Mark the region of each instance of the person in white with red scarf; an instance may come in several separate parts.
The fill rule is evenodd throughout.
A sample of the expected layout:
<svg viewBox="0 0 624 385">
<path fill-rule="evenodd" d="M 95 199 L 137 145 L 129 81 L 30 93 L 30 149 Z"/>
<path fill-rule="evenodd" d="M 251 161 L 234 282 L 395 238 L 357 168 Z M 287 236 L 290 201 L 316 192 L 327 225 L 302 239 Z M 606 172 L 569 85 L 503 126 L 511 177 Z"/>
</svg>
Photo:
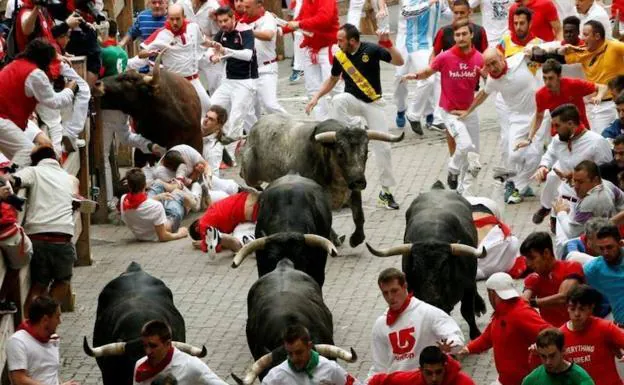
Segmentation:
<svg viewBox="0 0 624 385">
<path fill-rule="evenodd" d="M 179 4 L 169 6 L 166 23 L 164 27 L 154 32 L 146 41 L 141 44 L 142 51 L 138 54 L 138 58 L 147 58 L 162 51 L 162 62 L 165 69 L 184 77 L 192 84 L 196 91 L 201 103 L 203 118 L 210 105 L 210 99 L 199 79 L 199 62 L 205 50 L 202 46 L 204 42 L 204 37 L 198 25 L 185 19 L 183 7 Z M 135 66 L 129 64 L 130 68 Z"/>
<path fill-rule="evenodd" d="M 372 344 L 371 348 L 373 364 L 369 372 L 369 378 L 375 374 L 418 369 L 420 352 L 426 347 L 438 344 L 445 352 L 459 350 L 464 344 L 464 337 L 459 327 L 453 318 L 442 310 L 413 297 L 407 290 L 407 286 L 405 274 L 396 268 L 388 268 L 381 272 L 378 279 L 378 285 L 389 307 L 384 314 L 377 319 L 372 329 Z"/>
<path fill-rule="evenodd" d="M 146 356 L 138 360 L 135 367 L 133 379 L 134 385 L 149 385 L 159 375 L 170 375 L 176 378 L 178 385 L 228 385 L 217 376 L 207 365 L 198 358 L 190 355 L 179 350 L 172 345 L 172 333 L 170 327 L 164 322 L 157 320 L 153 320 L 144 325 L 141 332 L 141 336 Z"/>
</svg>

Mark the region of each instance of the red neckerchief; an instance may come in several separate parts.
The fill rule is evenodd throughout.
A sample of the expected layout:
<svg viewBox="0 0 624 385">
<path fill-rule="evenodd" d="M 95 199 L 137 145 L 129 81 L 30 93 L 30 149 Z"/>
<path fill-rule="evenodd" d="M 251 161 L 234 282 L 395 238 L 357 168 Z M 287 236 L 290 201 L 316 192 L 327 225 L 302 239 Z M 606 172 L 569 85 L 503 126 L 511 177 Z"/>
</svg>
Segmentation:
<svg viewBox="0 0 624 385">
<path fill-rule="evenodd" d="M 579 136 L 586 128 L 581 122 L 573 134 L 568 140 L 567 145 L 569 151 L 571 151 L 571 148 L 572 140 Z"/>
<path fill-rule="evenodd" d="M 248 14 L 244 14 L 244 15 L 239 21 L 240 23 L 249 24 L 250 24 L 256 21 L 260 18 L 264 16 L 265 12 L 265 10 L 262 6 L 262 8 L 256 16 L 249 16 Z"/>
<path fill-rule="evenodd" d="M 505 75 L 508 71 L 508 66 L 506 60 L 504 60 L 504 67 L 500 74 L 497 76 L 496 76 L 491 73 L 488 75 L 494 79 L 498 79 Z"/>
<path fill-rule="evenodd" d="M 150 365 L 148 360 L 147 360 L 137 367 L 135 373 L 135 382 L 142 382 L 157 375 L 159 373 L 171 362 L 173 356 L 174 350 L 173 346 L 171 346 L 162 361 L 155 366 Z"/>
<path fill-rule="evenodd" d="M 115 39 L 111 38 L 110 38 L 101 43 L 103 48 L 104 48 L 112 46 L 117 46 L 117 43 Z"/>
<path fill-rule="evenodd" d="M 489 225 L 498 225 L 503 233 L 505 238 L 511 235 L 511 230 L 509 226 L 499 220 L 495 215 L 489 215 L 473 220 L 474 224 L 477 229 Z"/>
<path fill-rule="evenodd" d="M 386 322 L 388 326 L 390 326 L 394 324 L 402 313 L 408 306 L 410 303 L 412 298 L 412 294 L 409 294 L 405 301 L 397 311 L 393 310 L 389 308 L 387 314 Z"/>
<path fill-rule="evenodd" d="M 186 20 L 183 20 L 182 25 L 178 30 L 174 31 L 171 25 L 168 20 L 165 23 L 164 28 L 170 31 L 175 36 L 180 36 L 181 39 L 183 44 L 186 44 L 186 39 L 184 34 L 186 33 L 186 29 L 188 24 L 188 20 L 184 19 Z"/>
<path fill-rule="evenodd" d="M 123 202 L 123 210 L 125 211 L 130 210 L 137 209 L 140 204 L 147 200 L 147 193 L 143 192 L 139 193 L 127 193 Z"/>
<path fill-rule="evenodd" d="M 524 39 L 520 39 L 516 34 L 515 31 L 510 31 L 510 35 L 511 41 L 515 44 L 523 47 L 527 45 L 530 41 L 532 41 L 535 37 L 531 31 L 530 31 Z"/>
<path fill-rule="evenodd" d="M 45 344 L 49 342 L 52 338 L 51 337 L 45 338 L 40 337 L 36 332 L 34 327 L 30 322 L 30 321 L 26 319 L 26 320 L 22 321 L 18 327 L 17 330 L 24 330 L 34 338 L 43 344 Z"/>
<path fill-rule="evenodd" d="M 473 47 L 466 53 L 465 53 L 456 45 L 455 45 L 451 48 L 451 52 L 455 55 L 463 59 L 469 59 L 476 51 L 477 50 Z"/>
</svg>

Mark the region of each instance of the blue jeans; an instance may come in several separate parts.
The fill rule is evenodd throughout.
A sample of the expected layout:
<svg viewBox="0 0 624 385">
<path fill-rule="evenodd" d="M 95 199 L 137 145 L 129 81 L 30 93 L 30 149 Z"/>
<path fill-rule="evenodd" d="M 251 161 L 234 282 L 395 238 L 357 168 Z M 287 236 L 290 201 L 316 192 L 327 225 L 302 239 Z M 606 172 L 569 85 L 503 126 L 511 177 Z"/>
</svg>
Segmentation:
<svg viewBox="0 0 624 385">
<path fill-rule="evenodd" d="M 186 210 L 184 206 L 184 198 L 182 193 L 178 191 L 172 192 L 173 199 L 160 201 L 164 208 L 166 216 L 171 225 L 171 231 L 176 233 L 186 213 Z M 165 192 L 164 185 L 156 181 L 147 189 L 147 193 L 150 198 Z"/>
</svg>

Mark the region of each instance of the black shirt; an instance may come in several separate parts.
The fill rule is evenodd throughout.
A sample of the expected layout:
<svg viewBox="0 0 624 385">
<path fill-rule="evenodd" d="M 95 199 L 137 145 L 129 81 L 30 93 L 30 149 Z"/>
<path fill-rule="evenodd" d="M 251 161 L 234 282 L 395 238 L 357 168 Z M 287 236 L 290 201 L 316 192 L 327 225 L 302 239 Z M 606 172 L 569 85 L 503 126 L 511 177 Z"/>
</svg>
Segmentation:
<svg viewBox="0 0 624 385">
<path fill-rule="evenodd" d="M 233 31 L 227 32 L 220 31 L 215 35 L 214 40 L 220 43 L 223 47 L 238 50 L 249 49 L 253 51 L 252 57 L 251 61 L 246 61 L 234 58 L 228 58 L 226 62 L 226 75 L 227 79 L 234 79 L 238 80 L 247 79 L 254 79 L 258 78 L 258 71 L 257 58 L 254 46 L 254 37 L 252 29 L 240 31 L 234 29 Z"/>
<path fill-rule="evenodd" d="M 619 186 L 618 177 L 618 173 L 624 172 L 624 168 L 619 167 L 616 161 L 612 160 L 611 162 L 603 164 L 599 166 L 600 172 L 602 179 L 607 180 L 614 184 L 615 186 Z"/>
<path fill-rule="evenodd" d="M 353 65 L 371 85 L 380 97 L 382 93 L 380 78 L 380 61 L 391 62 L 391 54 L 385 49 L 376 44 L 365 42 L 361 42 L 357 51 L 353 54 L 346 53 L 346 55 Z M 351 77 L 341 65 L 336 57 L 334 56 L 331 74 L 336 77 L 341 74 L 345 84 L 345 92 L 352 94 L 357 98 L 367 103 L 374 101 L 360 90 Z"/>
</svg>

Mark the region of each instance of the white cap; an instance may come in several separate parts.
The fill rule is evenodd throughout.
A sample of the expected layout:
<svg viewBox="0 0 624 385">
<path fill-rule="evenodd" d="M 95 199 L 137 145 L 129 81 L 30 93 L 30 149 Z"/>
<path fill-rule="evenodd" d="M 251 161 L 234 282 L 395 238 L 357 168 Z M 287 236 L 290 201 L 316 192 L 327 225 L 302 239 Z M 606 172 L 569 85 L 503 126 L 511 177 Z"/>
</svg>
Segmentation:
<svg viewBox="0 0 624 385">
<path fill-rule="evenodd" d="M 496 293 L 501 299 L 506 300 L 517 297 L 519 297 L 519 294 L 514 287 L 513 280 L 509 274 L 500 272 L 492 274 L 487 280 L 486 285 L 487 289 L 495 291 Z"/>
</svg>

